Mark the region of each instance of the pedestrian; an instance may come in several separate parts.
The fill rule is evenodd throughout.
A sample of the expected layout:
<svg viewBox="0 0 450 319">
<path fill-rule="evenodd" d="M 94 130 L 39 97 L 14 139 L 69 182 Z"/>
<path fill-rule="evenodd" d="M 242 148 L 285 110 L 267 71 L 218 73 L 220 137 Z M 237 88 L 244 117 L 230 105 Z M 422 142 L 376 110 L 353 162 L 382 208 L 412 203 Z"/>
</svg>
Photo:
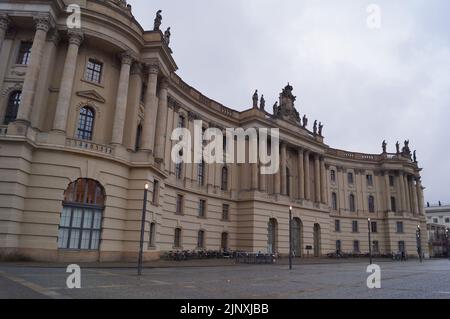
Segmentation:
<svg viewBox="0 0 450 319">
<path fill-rule="evenodd" d="M 406 256 L 405 251 L 401 251 L 401 261 L 406 261 Z"/>
</svg>

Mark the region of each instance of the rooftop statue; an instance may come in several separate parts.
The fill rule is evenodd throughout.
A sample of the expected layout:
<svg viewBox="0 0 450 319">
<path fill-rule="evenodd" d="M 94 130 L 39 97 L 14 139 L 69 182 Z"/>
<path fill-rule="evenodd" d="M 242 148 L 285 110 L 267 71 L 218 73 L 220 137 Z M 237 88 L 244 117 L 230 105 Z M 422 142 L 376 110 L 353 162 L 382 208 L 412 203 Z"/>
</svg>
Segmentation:
<svg viewBox="0 0 450 319">
<path fill-rule="evenodd" d="M 161 16 L 162 10 L 158 10 L 156 14 L 156 16 L 154 20 L 154 29 L 152 30 L 157 31 L 161 30 L 160 29 L 160 28 L 162 21 L 162 14 Z"/>
<path fill-rule="evenodd" d="M 275 116 L 294 123 L 300 126 L 301 122 L 300 115 L 294 106 L 294 102 L 296 101 L 296 97 L 292 94 L 293 88 L 288 82 L 286 87 L 281 91 L 279 98 L 279 105 L 277 108 L 277 112 L 273 114 Z"/>
<path fill-rule="evenodd" d="M 396 153 L 399 154 L 400 152 L 400 145 L 398 141 L 397 140 L 396 147 Z"/>
<path fill-rule="evenodd" d="M 308 123 L 308 119 L 306 115 L 306 113 L 303 117 L 303 121 L 302 119 L 303 124 L 302 127 L 305 128 L 307 127 Z"/>
<path fill-rule="evenodd" d="M 316 135 L 317 135 L 317 120 L 315 120 L 313 127 L 313 134 Z"/>
<path fill-rule="evenodd" d="M 258 90 L 255 90 L 255 94 L 254 92 L 252 99 L 253 99 L 253 108 L 257 108 L 258 106 Z"/>
<path fill-rule="evenodd" d="M 263 110 L 265 109 L 265 102 L 264 95 L 262 95 L 260 101 L 260 109 Z"/>
<path fill-rule="evenodd" d="M 164 33 L 164 40 L 167 45 L 169 45 L 170 41 L 171 32 L 170 31 L 171 28 L 169 26 L 166 31 Z"/>
<path fill-rule="evenodd" d="M 413 153 L 413 159 L 414 163 L 417 163 L 417 158 L 416 149 Z"/>
<path fill-rule="evenodd" d="M 323 130 L 323 125 L 320 121 L 319 124 L 318 135 L 322 137 L 324 136 L 322 134 Z"/>
<path fill-rule="evenodd" d="M 387 153 L 387 142 L 384 140 L 382 144 L 383 153 Z"/>
<path fill-rule="evenodd" d="M 275 102 L 274 106 L 273 104 L 273 115 L 276 116 L 278 115 L 278 102 Z"/>
</svg>

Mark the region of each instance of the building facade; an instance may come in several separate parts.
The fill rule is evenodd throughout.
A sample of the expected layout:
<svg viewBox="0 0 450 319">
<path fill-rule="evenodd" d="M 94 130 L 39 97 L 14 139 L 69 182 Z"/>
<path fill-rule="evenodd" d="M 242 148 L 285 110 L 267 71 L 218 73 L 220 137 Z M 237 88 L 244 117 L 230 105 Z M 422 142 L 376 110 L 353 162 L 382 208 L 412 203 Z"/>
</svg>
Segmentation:
<svg viewBox="0 0 450 319">
<path fill-rule="evenodd" d="M 247 110 L 238 112 L 206 97 L 183 81 L 176 73 L 177 67 L 169 47 L 170 33 L 160 31 L 160 13 L 156 16 L 154 30 L 146 32 L 134 18 L 131 7 L 125 1 L 91 0 L 47 0 L 25 1 L 0 1 L 0 255 L 54 261 L 102 261 L 135 260 L 139 247 L 144 185 L 149 184 L 144 240 L 145 260 L 158 258 L 163 251 L 187 249 L 232 250 L 288 253 L 289 206 L 293 207 L 293 248 L 296 256 L 319 256 L 335 251 L 364 253 L 368 251 L 368 217 L 371 223 L 373 251 L 383 253 L 402 250 L 415 255 L 417 225 L 426 228 L 420 170 L 407 145 L 393 153 L 387 153 L 385 145 L 382 154 L 361 154 L 334 149 L 325 144 L 321 125 L 309 129 L 306 116 L 302 118 L 294 106 L 293 86 L 286 85 L 271 113 L 257 95 Z M 188 164 L 175 164 L 171 159 L 172 142 L 170 138 L 173 128 L 184 127 L 193 133 L 195 120 L 201 120 L 205 128 L 280 128 L 280 169 L 274 175 L 261 175 L 258 164 Z M 69 4 L 77 4 L 81 9 L 81 28 L 69 28 L 74 10 L 67 13 Z M 422 237 L 422 246 L 426 248 L 427 240 Z"/>
<path fill-rule="evenodd" d="M 435 205 L 430 205 L 428 202 L 425 208 L 425 210 L 428 224 L 436 224 L 441 225 L 445 227 L 450 228 L 450 205 L 448 204 L 442 204 L 440 201 L 439 204 Z"/>
</svg>

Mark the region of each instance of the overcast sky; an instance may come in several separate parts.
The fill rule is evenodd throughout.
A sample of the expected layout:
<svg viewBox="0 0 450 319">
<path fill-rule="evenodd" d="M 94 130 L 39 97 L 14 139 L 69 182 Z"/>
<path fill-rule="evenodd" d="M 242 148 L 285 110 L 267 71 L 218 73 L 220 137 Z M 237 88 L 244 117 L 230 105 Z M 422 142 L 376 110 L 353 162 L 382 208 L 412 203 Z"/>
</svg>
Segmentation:
<svg viewBox="0 0 450 319">
<path fill-rule="evenodd" d="M 416 149 L 425 188 L 425 201 L 435 202 L 439 200 L 450 203 L 450 124 L 450 1 L 424 0 L 373 1 L 351 0 L 337 1 L 313 0 L 309 1 L 289 0 L 278 1 L 272 0 L 129 0 L 136 18 L 146 30 L 152 29 L 155 12 L 159 9 L 163 10 L 162 31 L 171 26 L 171 47 L 179 68 L 177 72 L 184 80 L 207 96 L 233 109 L 242 110 L 251 107 L 251 98 L 255 89 L 264 94 L 269 111 L 283 88 L 289 81 L 297 97 L 296 108 L 302 115 L 306 113 L 311 123 L 316 119 L 324 123 L 325 143 L 334 148 L 370 153 L 381 153 L 381 141 L 388 140 L 388 151 L 395 152 L 395 142 L 409 139 L 412 150 Z M 367 7 L 374 2 L 381 10 L 381 28 L 369 28 Z"/>
</svg>

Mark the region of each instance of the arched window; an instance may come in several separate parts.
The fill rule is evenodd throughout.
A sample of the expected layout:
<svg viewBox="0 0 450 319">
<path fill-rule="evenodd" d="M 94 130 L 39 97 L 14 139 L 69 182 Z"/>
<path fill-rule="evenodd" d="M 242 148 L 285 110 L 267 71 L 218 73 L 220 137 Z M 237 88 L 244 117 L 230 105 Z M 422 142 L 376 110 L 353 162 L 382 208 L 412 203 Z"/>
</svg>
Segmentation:
<svg viewBox="0 0 450 319">
<path fill-rule="evenodd" d="M 197 247 L 200 248 L 205 248 L 205 247 L 204 244 L 205 246 L 204 240 L 205 232 L 203 230 L 199 230 L 198 233 Z"/>
<path fill-rule="evenodd" d="M 368 199 L 368 204 L 369 212 L 374 213 L 375 211 L 375 201 L 374 196 L 369 196 Z"/>
<path fill-rule="evenodd" d="M 135 146 L 135 151 L 138 151 L 140 149 L 141 141 L 142 132 L 143 128 L 141 124 L 140 123 L 137 127 L 136 135 Z"/>
<path fill-rule="evenodd" d="M 228 169 L 227 167 L 223 167 L 222 170 L 222 175 L 221 190 L 225 191 L 228 190 Z"/>
<path fill-rule="evenodd" d="M 156 225 L 153 221 L 150 225 L 149 235 L 149 239 L 148 246 L 149 248 L 153 248 L 155 247 L 156 229 Z"/>
<path fill-rule="evenodd" d="M 88 140 L 92 140 L 95 115 L 95 111 L 91 108 L 86 106 L 82 108 L 81 107 L 78 125 L 77 136 L 78 139 Z"/>
<path fill-rule="evenodd" d="M 8 103 L 4 119 L 4 124 L 7 125 L 11 122 L 12 122 L 16 119 L 21 100 L 22 92 L 20 91 L 13 91 L 10 95 L 8 101 Z"/>
<path fill-rule="evenodd" d="M 101 236 L 102 216 L 105 200 L 105 193 L 103 188 L 97 181 L 90 179 L 79 179 L 69 185 L 64 194 L 63 209 L 60 222 L 58 240 L 58 248 L 63 249 L 90 250 L 98 250 Z"/>
<path fill-rule="evenodd" d="M 338 207 L 337 202 L 337 195 L 334 191 L 332 194 L 332 208 L 333 210 L 337 210 Z"/>
<path fill-rule="evenodd" d="M 351 212 L 355 212 L 356 208 L 355 210 L 355 196 L 352 194 L 350 194 L 349 199 L 349 208 Z"/>
<path fill-rule="evenodd" d="M 174 248 L 181 248 L 181 238 L 182 232 L 181 228 L 175 228 L 174 237 Z"/>
</svg>

